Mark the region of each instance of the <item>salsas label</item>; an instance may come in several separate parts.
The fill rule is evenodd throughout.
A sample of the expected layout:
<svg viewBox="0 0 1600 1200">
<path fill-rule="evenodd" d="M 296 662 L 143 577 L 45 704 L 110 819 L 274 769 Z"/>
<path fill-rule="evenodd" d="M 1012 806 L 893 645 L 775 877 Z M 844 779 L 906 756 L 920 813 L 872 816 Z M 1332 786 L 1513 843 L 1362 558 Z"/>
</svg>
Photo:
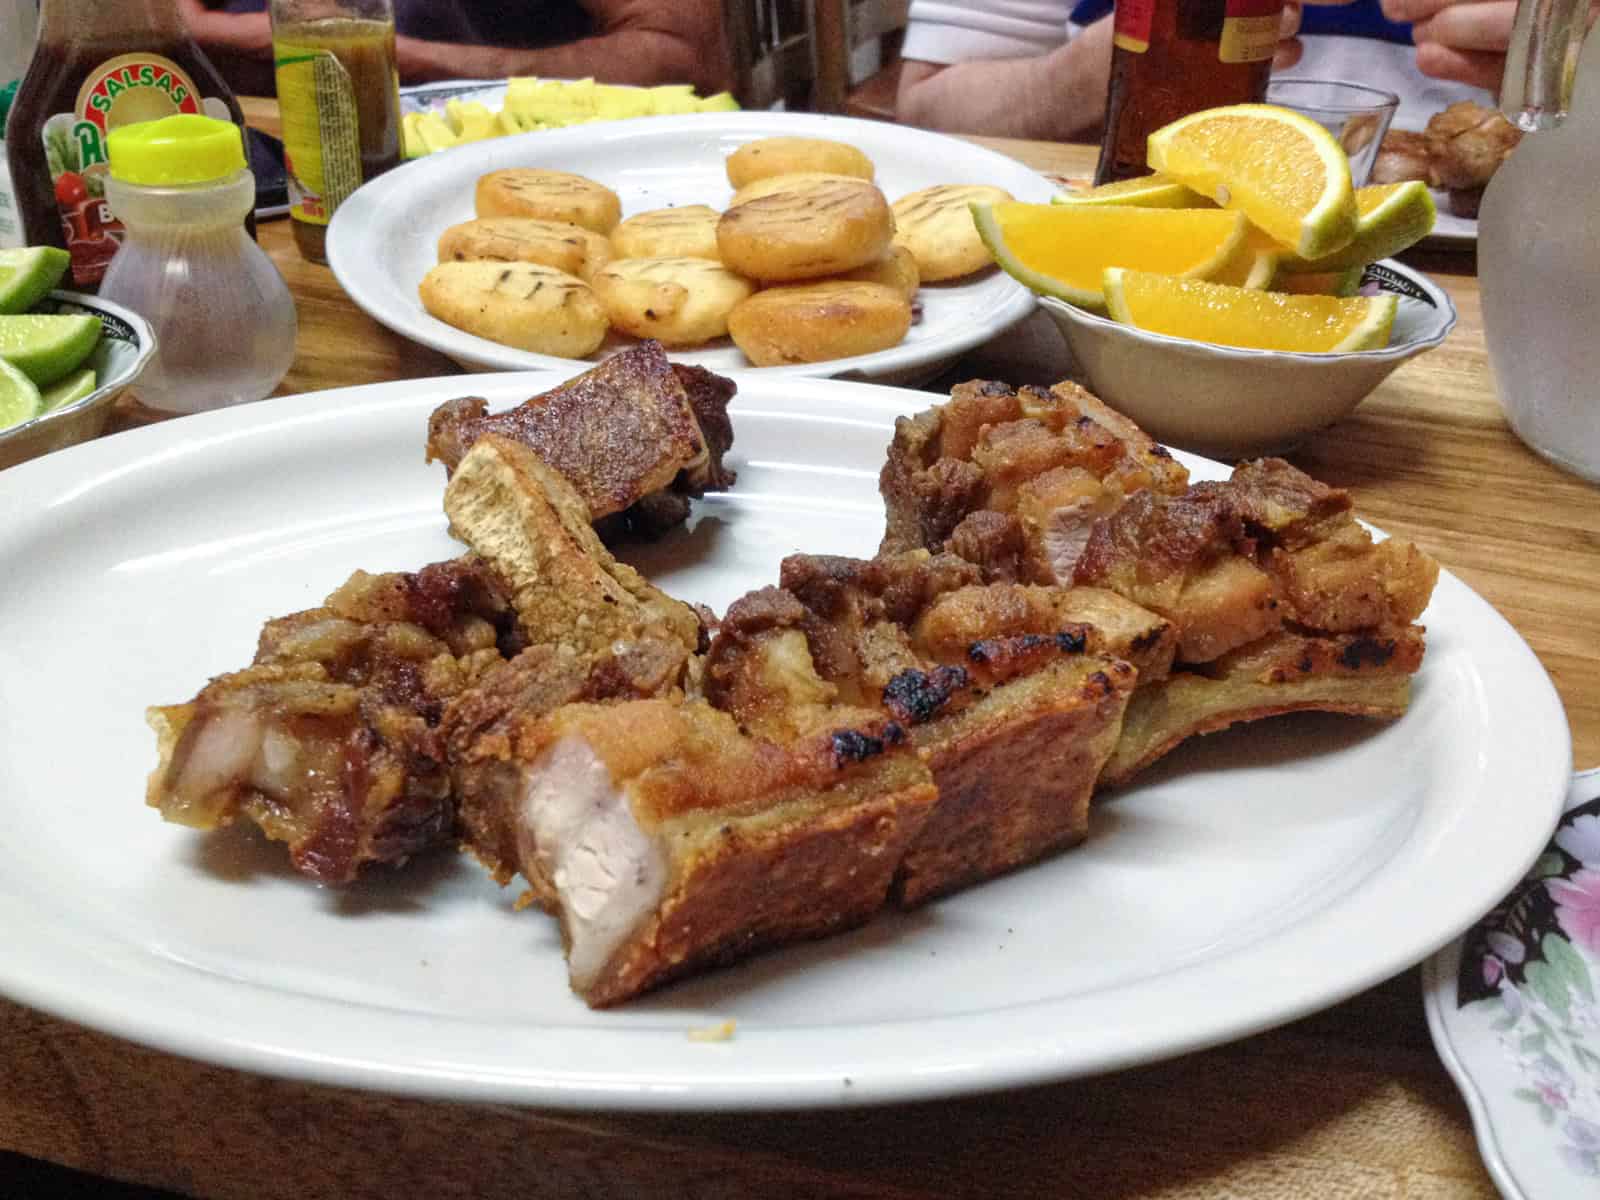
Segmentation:
<svg viewBox="0 0 1600 1200">
<path fill-rule="evenodd" d="M 201 113 L 229 120 L 230 115 L 220 99 L 201 97 L 191 77 L 175 62 L 154 53 L 129 53 L 108 60 L 89 73 L 79 91 L 72 111 L 53 115 L 44 122 L 41 132 L 74 283 L 79 286 L 97 285 L 120 244 L 123 228 L 104 201 L 104 179 L 109 170 L 106 135 L 118 126 L 180 113 Z"/>
<path fill-rule="evenodd" d="M 1145 53 L 1149 48 L 1155 8 L 1155 0 L 1116 0 L 1114 8 L 1114 45 L 1133 53 Z"/>
<path fill-rule="evenodd" d="M 1283 0 L 1227 0 L 1219 49 L 1219 60 L 1229 63 L 1244 63 L 1261 61 L 1272 57 L 1278 44 Z"/>
<path fill-rule="evenodd" d="M 280 107 L 291 215 L 296 220 L 327 226 L 338 206 L 363 182 L 357 108 L 353 83 L 343 64 L 331 51 L 318 47 L 275 41 L 276 84 Z"/>
</svg>

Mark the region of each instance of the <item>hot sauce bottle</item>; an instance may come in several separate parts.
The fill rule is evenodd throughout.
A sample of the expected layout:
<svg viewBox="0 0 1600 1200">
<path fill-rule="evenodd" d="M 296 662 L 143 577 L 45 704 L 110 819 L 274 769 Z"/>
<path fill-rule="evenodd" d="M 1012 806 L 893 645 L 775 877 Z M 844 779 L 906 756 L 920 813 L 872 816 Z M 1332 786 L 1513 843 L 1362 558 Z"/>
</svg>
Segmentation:
<svg viewBox="0 0 1600 1200">
<path fill-rule="evenodd" d="M 118 126 L 180 113 L 207 115 L 243 125 L 243 115 L 230 89 L 189 35 L 174 0 L 42 0 L 37 48 L 17 93 L 6 128 L 5 148 L 28 244 L 61 246 L 71 254 L 70 285 L 79 290 L 95 290 L 120 242 L 122 227 L 104 201 L 104 180 L 108 169 L 107 134 Z"/>
<path fill-rule="evenodd" d="M 1115 0 L 1114 45 L 1105 131 L 1095 180 L 1096 184 L 1147 174 L 1146 143 L 1150 134 L 1168 123 L 1202 109 L 1263 100 L 1278 39 L 1283 0 Z"/>
</svg>

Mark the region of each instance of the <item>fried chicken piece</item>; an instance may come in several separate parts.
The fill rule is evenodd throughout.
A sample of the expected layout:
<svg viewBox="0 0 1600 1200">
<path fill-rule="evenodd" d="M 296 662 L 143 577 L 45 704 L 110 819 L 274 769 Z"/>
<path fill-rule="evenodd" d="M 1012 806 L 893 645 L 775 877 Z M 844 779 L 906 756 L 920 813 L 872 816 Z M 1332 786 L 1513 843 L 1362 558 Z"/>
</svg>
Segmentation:
<svg viewBox="0 0 1600 1200">
<path fill-rule="evenodd" d="M 1429 153 L 1434 185 L 1453 190 L 1483 188 L 1501 164 L 1521 141 L 1522 133 L 1497 110 L 1468 101 L 1458 101 L 1430 118 L 1425 134 Z"/>
<path fill-rule="evenodd" d="M 476 782 L 464 791 L 465 821 L 477 850 L 500 876 L 521 872 L 538 900 L 560 918 L 572 988 L 592 1007 L 612 1005 L 683 975 L 788 942 L 831 934 L 864 922 L 881 907 L 903 850 L 924 821 L 936 795 L 926 767 L 897 726 L 874 713 L 837 711 L 841 725 L 783 744 L 742 733 L 733 718 L 703 702 L 650 699 L 609 705 L 567 704 L 542 717 L 513 722 L 501 736 L 478 739 L 460 758 L 461 770 Z"/>
<path fill-rule="evenodd" d="M 895 873 L 895 898 L 907 907 L 1008 870 L 1080 841 L 1086 833 L 1089 798 L 1101 764 L 1113 747 L 1138 671 L 1114 652 L 1133 645 L 1155 671 L 1171 663 L 1174 641 L 1168 623 L 1109 593 L 1087 593 L 1076 606 L 1070 593 L 1010 584 L 980 585 L 978 568 L 954 556 L 915 552 L 866 560 L 799 554 L 784 560 L 779 587 L 750 594 L 729 608 L 707 655 L 706 700 L 761 736 L 804 737 L 836 703 L 875 706 L 905 728 L 930 765 L 940 799 Z M 1091 614 L 1106 617 L 1104 630 L 1076 619 Z"/>
<path fill-rule="evenodd" d="M 994 536 L 1013 537 L 1010 526 L 988 520 L 963 530 L 963 553 L 993 564 L 992 578 L 1022 578 L 1041 583 L 1067 583 L 1093 520 L 1118 506 L 1126 495 L 1149 488 L 1165 493 L 1180 492 L 1187 482 L 1187 471 L 1137 426 L 1077 385 L 1063 382 L 1048 391 L 984 382 L 957 385 L 949 403 L 899 421 L 879 482 L 888 514 L 882 554 L 924 548 L 936 553 L 953 549 L 957 530 L 980 511 L 1015 516 L 1025 545 L 1021 556 L 995 550 Z"/>
<path fill-rule="evenodd" d="M 1392 129 L 1386 133 L 1369 175 L 1369 183 L 1373 185 L 1396 183 L 1414 180 L 1425 182 L 1431 187 L 1438 186 L 1433 168 L 1428 138 L 1424 133 Z"/>
<path fill-rule="evenodd" d="M 588 508 L 569 482 L 526 445 L 490 432 L 478 439 L 456 468 L 445 491 L 444 505 L 453 529 L 504 579 L 514 608 L 531 641 L 556 645 L 579 657 L 598 658 L 615 642 L 651 637 L 697 649 L 701 634 L 700 620 L 692 608 L 665 595 L 607 551 L 590 525 Z"/>
<path fill-rule="evenodd" d="M 230 825 L 243 816 L 272 839 L 287 843 L 294 868 L 321 883 L 349 883 L 367 863 L 396 864 L 454 838 L 455 804 L 438 725 L 445 705 L 494 664 L 525 644 L 501 582 L 482 561 L 471 556 L 408 573 L 373 575 L 358 571 L 319 608 L 271 621 L 263 630 L 253 667 L 213 679 L 190 703 L 149 708 L 146 717 L 157 734 L 160 761 L 148 780 L 147 800 L 167 820 L 204 830 Z"/>
<path fill-rule="evenodd" d="M 610 528 L 655 536 L 688 515 L 688 498 L 731 486 L 736 476 L 722 461 L 734 438 L 726 409 L 735 391 L 733 383 L 700 368 L 671 365 L 657 342 L 649 341 L 614 355 L 591 370 L 506 412 L 490 415 L 482 398 L 449 400 L 430 415 L 427 457 L 441 460 L 452 474 L 478 438 L 492 432 L 526 445 L 572 484 L 587 506 L 592 522 L 619 515 Z"/>
<path fill-rule="evenodd" d="M 1402 717 L 1408 707 L 1411 676 L 1420 668 L 1424 649 L 1423 629 L 1414 625 L 1388 632 L 1324 635 L 1285 630 L 1226 655 L 1198 671 L 1179 671 L 1151 687 L 1138 689 L 1128 706 L 1119 740 L 1101 773 L 1101 787 L 1119 786 L 1190 737 L 1215 732 L 1237 723 L 1298 711 L 1325 711 L 1385 719 Z"/>
</svg>

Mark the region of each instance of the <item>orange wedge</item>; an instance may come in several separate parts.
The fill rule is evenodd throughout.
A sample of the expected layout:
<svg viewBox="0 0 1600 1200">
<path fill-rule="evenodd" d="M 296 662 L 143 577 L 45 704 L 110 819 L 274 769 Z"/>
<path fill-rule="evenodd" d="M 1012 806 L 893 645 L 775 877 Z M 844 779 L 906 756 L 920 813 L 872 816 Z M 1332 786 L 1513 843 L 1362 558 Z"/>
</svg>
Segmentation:
<svg viewBox="0 0 1600 1200">
<path fill-rule="evenodd" d="M 1249 226 L 1242 214 L 1215 209 L 1177 209 L 1011 203 L 971 206 L 978 232 L 998 265 L 1032 290 L 1096 310 L 1104 309 L 1102 286 L 1105 268 L 1115 266 L 1207 279 L 1233 262 Z"/>
<path fill-rule="evenodd" d="M 1110 315 L 1119 322 L 1160 334 L 1228 346 L 1290 352 L 1355 352 L 1387 345 L 1398 305 L 1393 295 L 1348 298 L 1320 295 L 1296 295 L 1239 288 L 1202 281 L 1113 268 L 1106 271 L 1103 287 Z"/>
<path fill-rule="evenodd" d="M 1347 156 L 1331 133 L 1315 122 L 1290 110 L 1268 105 L 1239 105 L 1205 110 L 1173 122 L 1152 134 L 1148 142 L 1148 162 L 1155 171 L 1212 198 L 1225 208 L 1244 212 L 1254 224 L 1304 259 L 1320 259 L 1350 244 L 1356 232 L 1357 214 Z"/>
</svg>

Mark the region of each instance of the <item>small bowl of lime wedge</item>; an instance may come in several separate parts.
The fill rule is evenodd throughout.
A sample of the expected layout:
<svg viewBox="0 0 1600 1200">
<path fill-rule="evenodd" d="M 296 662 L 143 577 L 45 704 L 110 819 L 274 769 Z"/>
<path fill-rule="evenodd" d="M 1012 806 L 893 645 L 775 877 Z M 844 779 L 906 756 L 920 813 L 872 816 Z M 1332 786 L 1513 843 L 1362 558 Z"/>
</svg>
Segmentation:
<svg viewBox="0 0 1600 1200">
<path fill-rule="evenodd" d="M 0 251 L 0 469 L 100 435 L 109 417 L 112 404 L 139 376 L 155 352 L 156 338 L 147 323 L 133 311 L 94 296 L 55 288 L 67 266 L 65 253 L 50 247 Z"/>
</svg>

